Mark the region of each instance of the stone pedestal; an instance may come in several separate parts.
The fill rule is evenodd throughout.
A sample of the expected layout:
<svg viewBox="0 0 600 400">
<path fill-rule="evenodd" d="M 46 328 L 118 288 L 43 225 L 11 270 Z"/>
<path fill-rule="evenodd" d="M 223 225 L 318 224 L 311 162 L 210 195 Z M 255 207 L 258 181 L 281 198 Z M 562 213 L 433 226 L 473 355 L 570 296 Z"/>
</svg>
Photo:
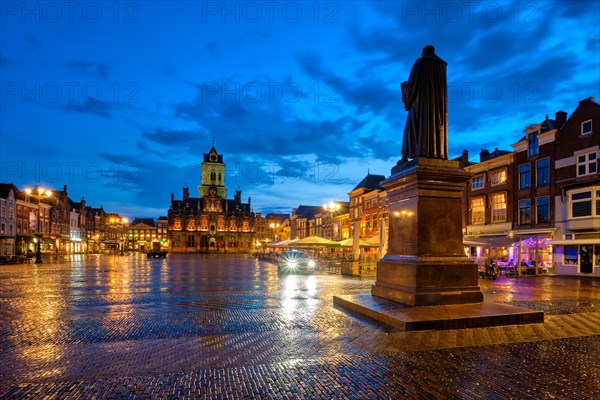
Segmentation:
<svg viewBox="0 0 600 400">
<path fill-rule="evenodd" d="M 414 306 L 446 305 L 483 302 L 483 295 L 478 285 L 477 265 L 469 260 L 465 254 L 462 239 L 462 197 L 465 184 L 470 178 L 470 174 L 461 169 L 457 161 L 421 158 L 416 162 L 398 166 L 392 170 L 393 175 L 379 184 L 388 192 L 389 208 L 389 234 L 387 255 L 378 262 L 376 282 L 372 287 L 371 295 Z"/>
</svg>

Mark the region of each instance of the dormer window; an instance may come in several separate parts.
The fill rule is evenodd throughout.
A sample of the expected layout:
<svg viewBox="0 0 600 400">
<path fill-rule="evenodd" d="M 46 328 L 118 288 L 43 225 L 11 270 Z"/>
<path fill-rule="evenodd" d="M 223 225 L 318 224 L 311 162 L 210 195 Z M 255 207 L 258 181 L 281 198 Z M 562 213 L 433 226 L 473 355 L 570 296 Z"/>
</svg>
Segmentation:
<svg viewBox="0 0 600 400">
<path fill-rule="evenodd" d="M 581 135 L 587 135 L 592 133 L 592 121 L 591 119 L 581 123 Z"/>
<path fill-rule="evenodd" d="M 539 131 L 534 131 L 536 132 L 529 133 L 528 136 L 528 157 L 532 157 L 537 155 L 539 154 L 538 135 Z"/>
</svg>

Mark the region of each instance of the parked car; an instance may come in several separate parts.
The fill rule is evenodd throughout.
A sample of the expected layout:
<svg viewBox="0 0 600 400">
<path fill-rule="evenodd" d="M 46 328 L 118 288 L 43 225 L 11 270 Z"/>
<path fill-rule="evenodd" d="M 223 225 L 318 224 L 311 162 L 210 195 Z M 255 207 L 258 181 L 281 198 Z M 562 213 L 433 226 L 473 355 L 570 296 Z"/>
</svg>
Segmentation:
<svg viewBox="0 0 600 400">
<path fill-rule="evenodd" d="M 303 252 L 296 250 L 284 251 L 279 257 L 278 262 L 278 272 L 281 274 L 292 274 L 313 273 L 315 270 L 316 262 Z"/>
</svg>

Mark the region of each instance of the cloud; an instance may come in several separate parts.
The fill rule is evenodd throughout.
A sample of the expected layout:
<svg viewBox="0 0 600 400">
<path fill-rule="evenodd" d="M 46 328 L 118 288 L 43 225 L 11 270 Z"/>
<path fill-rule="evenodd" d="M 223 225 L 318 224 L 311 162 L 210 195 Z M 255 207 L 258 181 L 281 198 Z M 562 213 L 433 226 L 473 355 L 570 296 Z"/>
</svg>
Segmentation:
<svg viewBox="0 0 600 400">
<path fill-rule="evenodd" d="M 42 47 L 40 41 L 37 40 L 37 39 L 30 35 L 27 35 L 24 37 L 25 47 L 26 48 L 31 51 L 37 53 L 41 48 Z"/>
<path fill-rule="evenodd" d="M 116 103 L 109 102 L 105 101 L 88 101 L 81 103 L 68 103 L 64 105 L 63 109 L 67 111 L 73 111 L 81 113 L 85 113 L 94 115 L 109 119 L 112 110 L 116 107 Z"/>
<path fill-rule="evenodd" d="M 86 76 L 96 79 L 108 79 L 109 70 L 109 66 L 107 64 L 103 63 L 88 62 L 83 60 L 74 60 L 66 62 L 65 66 L 78 72 Z"/>
</svg>

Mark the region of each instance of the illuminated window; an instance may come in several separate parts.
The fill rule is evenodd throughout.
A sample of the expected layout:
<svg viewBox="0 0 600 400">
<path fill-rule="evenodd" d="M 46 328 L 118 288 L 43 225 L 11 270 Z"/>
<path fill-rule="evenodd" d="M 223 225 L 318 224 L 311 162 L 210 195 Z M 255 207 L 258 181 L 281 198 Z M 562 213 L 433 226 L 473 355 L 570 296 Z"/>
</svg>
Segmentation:
<svg viewBox="0 0 600 400">
<path fill-rule="evenodd" d="M 492 212 L 492 222 L 506 221 L 506 212 L 507 208 L 506 197 L 505 193 L 497 193 L 490 196 Z"/>
<path fill-rule="evenodd" d="M 485 223 L 485 212 L 484 197 L 479 197 L 471 200 L 471 224 L 481 224 Z"/>
</svg>

